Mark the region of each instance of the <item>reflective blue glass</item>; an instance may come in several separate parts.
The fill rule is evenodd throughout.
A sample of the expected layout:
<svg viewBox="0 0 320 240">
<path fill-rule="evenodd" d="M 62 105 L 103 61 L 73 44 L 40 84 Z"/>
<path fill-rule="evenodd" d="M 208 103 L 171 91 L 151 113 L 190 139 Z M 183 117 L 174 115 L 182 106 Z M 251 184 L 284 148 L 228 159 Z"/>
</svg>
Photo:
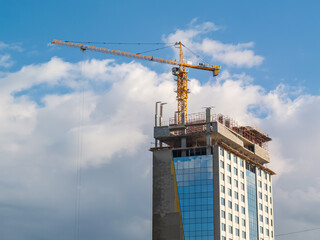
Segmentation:
<svg viewBox="0 0 320 240">
<path fill-rule="evenodd" d="M 174 162 L 180 204 L 185 240 L 201 239 L 212 240 L 214 239 L 214 234 L 213 229 L 214 225 L 213 202 L 213 159 L 212 155 L 202 155 L 200 156 L 179 157 L 173 158 Z"/>
<path fill-rule="evenodd" d="M 249 224 L 250 240 L 254 240 L 258 239 L 258 227 L 257 208 L 257 198 L 256 179 L 256 174 L 247 169 L 246 171 L 247 185 L 248 206 L 249 218 Z"/>
</svg>

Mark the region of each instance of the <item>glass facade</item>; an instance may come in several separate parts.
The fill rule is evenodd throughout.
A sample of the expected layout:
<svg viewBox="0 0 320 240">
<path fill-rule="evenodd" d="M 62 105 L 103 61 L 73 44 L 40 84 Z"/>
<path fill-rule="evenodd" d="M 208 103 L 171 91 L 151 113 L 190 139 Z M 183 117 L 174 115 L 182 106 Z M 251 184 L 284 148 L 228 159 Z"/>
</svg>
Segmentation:
<svg viewBox="0 0 320 240">
<path fill-rule="evenodd" d="M 212 155 L 202 155 L 198 156 L 179 157 L 173 158 L 174 162 L 179 198 L 185 240 L 214 240 L 214 224 L 213 201 L 213 159 Z"/>
<path fill-rule="evenodd" d="M 258 229 L 257 208 L 257 193 L 256 180 L 255 167 L 250 166 L 246 169 L 247 189 L 248 206 L 249 220 L 249 232 L 250 240 L 254 240 L 258 239 Z"/>
</svg>

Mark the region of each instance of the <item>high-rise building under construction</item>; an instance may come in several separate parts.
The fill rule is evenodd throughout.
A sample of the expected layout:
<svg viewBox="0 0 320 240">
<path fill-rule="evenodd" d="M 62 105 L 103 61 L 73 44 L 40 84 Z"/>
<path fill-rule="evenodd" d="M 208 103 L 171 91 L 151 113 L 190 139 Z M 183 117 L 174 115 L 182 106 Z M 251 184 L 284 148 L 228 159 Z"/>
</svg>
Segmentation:
<svg viewBox="0 0 320 240">
<path fill-rule="evenodd" d="M 219 74 L 220 66 L 210 65 L 202 63 L 196 65 L 184 60 L 183 45 L 180 41 L 172 45 L 179 48 L 179 61 L 133 53 L 55 39 L 51 43 L 80 49 L 84 52 L 88 50 L 103 53 L 174 65 L 172 72 L 176 77 L 178 108 L 177 116 L 166 126 L 162 125 L 162 103 L 159 119 L 156 112 L 156 122 L 154 130 L 155 147 L 151 149 L 153 153 L 153 240 L 178 240 L 182 239 L 191 240 L 195 239 L 200 240 L 218 239 L 225 240 L 247 239 L 254 240 L 274 240 L 272 192 L 271 176 L 275 173 L 263 165 L 270 162 L 269 153 L 266 149 L 266 143 L 271 140 L 267 134 L 249 126 L 239 126 L 233 120 L 222 115 L 211 115 L 209 107 L 204 114 L 187 115 L 188 83 L 188 68 L 209 71 L 215 76 Z"/>
<path fill-rule="evenodd" d="M 275 173 L 263 165 L 270 162 L 269 153 L 266 147 L 267 142 L 271 140 L 268 135 L 257 129 L 249 126 L 240 126 L 233 120 L 222 115 L 212 115 L 209 107 L 205 112 L 197 114 L 190 114 L 187 118 L 183 117 L 181 123 L 172 118 L 167 126 L 162 125 L 162 116 L 156 116 L 156 123 L 154 129 L 155 147 L 151 149 L 153 154 L 153 240 L 218 240 L 235 240 L 239 239 L 260 240 L 274 240 L 274 230 L 272 188 L 271 176 Z"/>
</svg>

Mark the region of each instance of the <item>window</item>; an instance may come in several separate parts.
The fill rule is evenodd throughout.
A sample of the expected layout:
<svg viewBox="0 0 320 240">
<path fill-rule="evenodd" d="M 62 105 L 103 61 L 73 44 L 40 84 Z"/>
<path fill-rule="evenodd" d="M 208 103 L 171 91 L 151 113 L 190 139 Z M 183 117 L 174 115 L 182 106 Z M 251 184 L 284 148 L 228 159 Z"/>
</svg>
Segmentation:
<svg viewBox="0 0 320 240">
<path fill-rule="evenodd" d="M 245 190 L 245 188 L 244 183 L 241 183 L 241 190 Z"/>
<path fill-rule="evenodd" d="M 266 192 L 268 189 L 267 188 L 267 184 L 264 184 L 264 188 Z"/>
<path fill-rule="evenodd" d="M 225 231 L 226 230 L 226 226 L 223 222 L 221 227 L 222 229 L 222 231 Z"/>
<path fill-rule="evenodd" d="M 272 202 L 272 197 L 270 197 L 270 205 Z"/>
<path fill-rule="evenodd" d="M 237 156 L 235 155 L 233 155 L 233 160 L 236 165 L 237 163 Z"/>
<path fill-rule="evenodd" d="M 241 194 L 241 201 L 244 202 L 245 202 L 245 196 Z"/>
<path fill-rule="evenodd" d="M 238 192 L 235 191 L 234 194 L 235 199 L 238 199 Z"/>
<path fill-rule="evenodd" d="M 232 208 L 232 202 L 230 201 L 228 201 L 228 206 L 231 210 Z"/>
<path fill-rule="evenodd" d="M 236 168 L 234 168 L 234 174 L 237 175 L 238 175 L 238 169 Z"/>
<path fill-rule="evenodd" d="M 237 216 L 235 216 L 235 221 L 238 225 L 239 223 L 239 217 Z"/>
<path fill-rule="evenodd" d="M 223 210 L 221 210 L 221 216 L 224 220 L 225 218 L 225 211 Z"/>
<path fill-rule="evenodd" d="M 231 184 L 231 177 L 229 175 L 227 178 L 228 183 Z"/>
<path fill-rule="evenodd" d="M 259 215 L 259 218 L 260 222 L 263 222 L 263 216 L 261 215 Z"/>
<path fill-rule="evenodd" d="M 271 194 L 271 186 L 269 186 L 269 191 Z"/>
<path fill-rule="evenodd" d="M 228 218 L 231 222 L 232 220 L 232 214 L 230 212 L 228 215 Z"/>
<path fill-rule="evenodd" d="M 225 206 L 225 199 L 223 198 L 221 198 L 221 205 Z"/>
<path fill-rule="evenodd" d="M 220 167 L 223 168 L 224 168 L 224 163 L 221 159 L 220 161 Z"/>
<path fill-rule="evenodd" d="M 214 205 L 213 183 L 212 166 L 213 159 L 211 155 L 203 156 L 197 156 L 185 157 L 181 162 L 181 158 L 173 157 L 173 163 L 176 170 L 176 190 L 178 190 L 182 222 L 188 224 L 192 223 L 195 228 L 183 228 L 186 236 L 196 237 L 195 232 L 201 235 L 205 235 L 209 238 L 213 239 Z M 220 196 L 221 204 L 225 205 L 224 201 L 226 200 Z M 225 206 L 220 205 L 220 211 L 225 210 Z M 219 163 L 220 159 L 216 163 L 217 167 L 220 169 Z M 216 186 L 219 187 L 225 183 L 221 184 Z M 220 176 L 220 172 L 216 172 L 219 174 L 218 179 Z M 216 199 L 218 204 L 218 199 Z M 220 193 L 221 195 L 225 194 Z"/>
<path fill-rule="evenodd" d="M 222 184 L 221 186 L 221 192 L 224 193 L 225 193 L 225 188 Z"/>
<path fill-rule="evenodd" d="M 222 236 L 222 240 L 226 240 L 226 237 L 224 236 Z"/>
<path fill-rule="evenodd" d="M 237 211 L 238 213 L 239 209 L 239 205 L 235 203 L 235 211 Z"/>
<path fill-rule="evenodd" d="M 263 210 L 263 206 L 260 202 L 259 205 L 259 210 L 263 211 L 261 210 Z"/>
<path fill-rule="evenodd" d="M 227 164 L 227 169 L 230 173 L 231 171 L 231 165 L 229 164 Z"/>
<path fill-rule="evenodd" d="M 263 228 L 264 227 L 260 226 L 260 233 L 263 234 Z"/>
<path fill-rule="evenodd" d="M 259 188 L 262 188 L 262 183 L 259 179 L 258 184 L 259 184 Z"/>
<path fill-rule="evenodd" d="M 271 218 L 271 226 L 273 226 L 273 220 Z"/>
<path fill-rule="evenodd" d="M 241 158 L 240 162 L 240 166 L 243 167 L 244 167 L 244 162 Z"/>
<path fill-rule="evenodd" d="M 238 187 L 238 180 L 234 179 L 234 185 L 237 189 Z"/>
<path fill-rule="evenodd" d="M 267 180 L 268 175 L 267 175 L 266 171 L 265 174 L 264 172 L 265 180 Z"/>
<path fill-rule="evenodd" d="M 268 213 L 268 208 L 269 207 L 265 206 L 265 212 Z"/>
<path fill-rule="evenodd" d="M 235 231 L 236 236 L 239 236 L 239 229 L 236 228 Z"/>
<path fill-rule="evenodd" d="M 269 175 L 269 182 L 271 182 L 271 175 Z"/>
<path fill-rule="evenodd" d="M 264 195 L 265 201 L 268 202 L 268 196 L 266 195 Z"/>
<path fill-rule="evenodd" d="M 224 156 L 224 149 L 220 147 L 220 155 L 223 156 Z"/>
<path fill-rule="evenodd" d="M 269 236 L 269 229 L 266 228 L 266 235 Z"/>
<path fill-rule="evenodd" d="M 242 231 L 242 238 L 246 239 L 246 232 L 244 231 Z"/>
<path fill-rule="evenodd" d="M 244 172 L 242 171 L 240 171 L 240 174 L 241 178 L 244 178 Z"/>
<path fill-rule="evenodd" d="M 232 191 L 229 187 L 228 189 L 228 194 L 231 198 L 232 196 Z"/>
<path fill-rule="evenodd" d="M 246 224 L 246 220 L 244 219 L 242 219 L 242 226 L 244 226 L 245 228 Z"/>
<path fill-rule="evenodd" d="M 229 226 L 229 233 L 232 234 L 233 233 L 233 229 L 232 226 Z"/>
<path fill-rule="evenodd" d="M 270 213 L 272 216 L 272 208 L 270 208 Z"/>
<path fill-rule="evenodd" d="M 259 192 L 259 199 L 262 199 L 262 192 Z"/>
<path fill-rule="evenodd" d="M 258 176 L 261 176 L 261 169 L 259 169 L 258 172 Z"/>
<path fill-rule="evenodd" d="M 225 180 L 224 173 L 220 173 L 221 180 L 224 181 Z"/>
<path fill-rule="evenodd" d="M 231 160 L 231 153 L 229 152 L 227 152 L 227 159 L 230 160 Z"/>
<path fill-rule="evenodd" d="M 241 210 L 242 214 L 245 214 L 245 207 L 241 207 Z"/>
<path fill-rule="evenodd" d="M 265 223 L 268 224 L 269 224 L 269 218 L 266 217 L 265 219 Z"/>
</svg>

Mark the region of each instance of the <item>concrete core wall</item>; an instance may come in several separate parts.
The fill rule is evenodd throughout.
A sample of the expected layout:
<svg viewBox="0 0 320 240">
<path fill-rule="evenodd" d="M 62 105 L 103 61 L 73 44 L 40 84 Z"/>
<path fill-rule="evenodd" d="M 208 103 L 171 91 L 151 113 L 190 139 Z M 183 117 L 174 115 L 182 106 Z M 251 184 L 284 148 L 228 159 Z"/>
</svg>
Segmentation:
<svg viewBox="0 0 320 240">
<path fill-rule="evenodd" d="M 172 156 L 172 151 L 168 149 L 164 149 L 160 150 L 153 151 L 153 221 L 152 240 L 182 240 L 184 239 L 181 215 L 174 171 L 174 168 Z"/>
</svg>

